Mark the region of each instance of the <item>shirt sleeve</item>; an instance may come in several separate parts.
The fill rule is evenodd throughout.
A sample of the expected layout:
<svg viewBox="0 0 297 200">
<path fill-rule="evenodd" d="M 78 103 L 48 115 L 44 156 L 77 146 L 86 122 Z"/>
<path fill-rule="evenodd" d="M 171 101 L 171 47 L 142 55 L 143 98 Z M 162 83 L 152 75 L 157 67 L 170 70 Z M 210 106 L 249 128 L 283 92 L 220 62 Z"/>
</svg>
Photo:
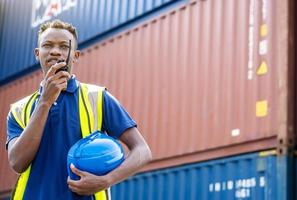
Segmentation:
<svg viewBox="0 0 297 200">
<path fill-rule="evenodd" d="M 119 102 L 116 98 L 112 96 L 109 92 L 105 90 L 103 93 L 103 118 L 102 131 L 106 131 L 108 135 L 109 135 L 114 138 L 117 138 L 121 136 L 125 130 L 137 126 L 136 122 L 132 119 L 128 113 Z"/>
<path fill-rule="evenodd" d="M 11 112 L 10 111 L 7 117 L 7 136 L 6 145 L 6 149 L 8 148 L 8 144 L 12 139 L 20 136 L 23 130 L 18 124 L 13 116 Z"/>
</svg>

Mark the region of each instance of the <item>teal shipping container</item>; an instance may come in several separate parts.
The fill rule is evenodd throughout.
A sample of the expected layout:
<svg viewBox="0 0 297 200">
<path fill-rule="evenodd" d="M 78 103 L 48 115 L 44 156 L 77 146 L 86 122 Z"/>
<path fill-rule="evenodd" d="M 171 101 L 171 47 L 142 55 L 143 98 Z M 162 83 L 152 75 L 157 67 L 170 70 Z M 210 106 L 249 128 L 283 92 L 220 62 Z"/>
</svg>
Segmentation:
<svg viewBox="0 0 297 200">
<path fill-rule="evenodd" d="M 278 169 L 281 167 L 278 158 L 273 150 L 257 153 L 254 153 L 208 161 L 157 170 L 138 174 L 117 185 L 112 188 L 112 196 L 113 200 L 134 200 L 138 199 L 145 200 L 223 200 L 279 200 L 283 191 L 279 191 L 278 178 Z M 293 195 L 287 199 L 293 198 Z"/>
</svg>

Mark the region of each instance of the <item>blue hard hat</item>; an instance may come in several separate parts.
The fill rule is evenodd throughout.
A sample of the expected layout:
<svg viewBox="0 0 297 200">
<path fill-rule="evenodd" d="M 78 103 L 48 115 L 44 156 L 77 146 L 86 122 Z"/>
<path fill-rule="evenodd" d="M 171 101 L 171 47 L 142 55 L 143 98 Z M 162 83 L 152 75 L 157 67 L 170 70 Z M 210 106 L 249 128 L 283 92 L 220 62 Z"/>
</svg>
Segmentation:
<svg viewBox="0 0 297 200">
<path fill-rule="evenodd" d="M 93 174 L 98 175 L 104 175 L 111 171 L 120 165 L 124 160 L 125 154 L 123 149 L 121 145 L 118 141 L 107 135 L 102 132 L 97 131 L 80 140 L 73 145 L 70 149 L 68 153 L 67 161 L 67 165 L 68 173 L 71 179 L 76 180 L 81 179 L 77 175 L 73 174 L 70 168 L 71 163 L 77 168 L 83 171 L 86 171 Z"/>
</svg>

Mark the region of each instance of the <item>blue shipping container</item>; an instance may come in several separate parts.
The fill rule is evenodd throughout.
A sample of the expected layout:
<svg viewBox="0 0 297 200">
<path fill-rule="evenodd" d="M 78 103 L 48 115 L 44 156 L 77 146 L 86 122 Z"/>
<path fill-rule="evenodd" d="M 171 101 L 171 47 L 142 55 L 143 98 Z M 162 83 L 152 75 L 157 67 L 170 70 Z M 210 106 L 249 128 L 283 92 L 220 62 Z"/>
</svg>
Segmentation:
<svg viewBox="0 0 297 200">
<path fill-rule="evenodd" d="M 287 177 L 279 177 L 283 174 L 279 170 L 279 165 L 287 166 L 287 164 L 278 161 L 282 160 L 275 156 L 275 151 L 267 151 L 265 152 L 248 154 L 244 155 L 191 164 L 148 172 L 138 174 L 112 187 L 111 191 L 112 195 L 112 200 L 187 200 L 212 200 L 214 199 L 221 200 L 286 200 L 297 199 L 295 192 L 297 188 L 296 182 L 297 161 L 292 162 L 293 170 L 287 173 Z M 289 194 L 285 192 L 290 190 L 283 187 L 290 187 L 284 183 L 285 179 L 290 179 L 291 189 Z M 0 200 L 9 199 L 9 196 L 6 197 L 2 196 Z"/>
<path fill-rule="evenodd" d="M 4 1 L 0 1 L 0 42 L 2 39 L 1 40 L 2 37 L 3 27 L 4 19 L 4 15 L 5 17 L 4 13 L 5 9 L 4 8 Z M 1 48 L 0 50 L 0 56 L 1 54 Z"/>
<path fill-rule="evenodd" d="M 261 200 L 275 200 L 279 198 L 277 191 L 277 157 L 269 152 L 263 153 L 255 153 L 221 159 L 176 167 L 138 174 L 119 184 L 112 188 L 112 196 L 113 200 L 133 200 L 137 199 L 146 200 L 201 200 L 224 199 L 229 200 L 238 199 Z"/>
<path fill-rule="evenodd" d="M 58 18 L 71 23 L 78 28 L 80 49 L 81 48 L 93 42 L 102 39 L 116 32 L 126 28 L 152 15 L 152 14 L 180 3 L 183 0 L 62 0 L 58 1 L 54 0 L 27 0 L 25 1 L 13 0 L 1 2 L 0 9 L 1 13 L 0 26 L 2 23 L 1 32 L 2 38 L 0 38 L 0 61 L 1 65 L 0 70 L 0 85 L 1 85 L 25 73 L 37 69 L 37 63 L 33 53 L 37 43 L 37 33 L 40 24 L 51 19 Z M 2 12 L 3 7 L 6 12 Z"/>
</svg>

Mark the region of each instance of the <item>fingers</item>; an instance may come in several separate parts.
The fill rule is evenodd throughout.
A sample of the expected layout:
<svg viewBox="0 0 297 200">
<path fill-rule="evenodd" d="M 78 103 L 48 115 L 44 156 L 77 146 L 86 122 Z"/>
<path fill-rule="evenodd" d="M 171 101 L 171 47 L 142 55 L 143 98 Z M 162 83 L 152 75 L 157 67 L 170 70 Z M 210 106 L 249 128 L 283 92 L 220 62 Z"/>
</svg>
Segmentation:
<svg viewBox="0 0 297 200">
<path fill-rule="evenodd" d="M 74 184 L 76 184 L 76 181 L 71 180 L 68 176 L 68 180 L 67 183 L 68 181 L 68 186 L 71 190 L 71 191 L 76 193 L 80 195 L 83 195 L 84 193 L 83 189 L 82 189 Z"/>
<path fill-rule="evenodd" d="M 48 85 L 51 87 L 58 89 L 59 91 L 67 88 L 67 78 L 62 78 L 54 80 L 52 80 L 52 77 L 47 84 Z"/>
<path fill-rule="evenodd" d="M 63 78 L 59 79 L 52 81 L 52 84 L 57 85 L 63 84 L 66 83 L 67 85 L 67 79 L 66 78 Z"/>
<path fill-rule="evenodd" d="M 68 186 L 71 191 L 80 195 L 91 195 L 97 192 L 98 192 L 98 190 L 94 188 L 94 184 L 90 183 L 86 183 L 81 179 L 77 181 L 70 179 L 69 175 L 67 180 Z"/>
<path fill-rule="evenodd" d="M 70 74 L 69 73 L 64 71 L 60 71 L 60 72 L 50 77 L 46 80 L 46 86 L 47 84 L 58 88 L 59 89 L 66 89 L 67 87 L 67 83 L 70 78 Z"/>
<path fill-rule="evenodd" d="M 46 79 L 51 76 L 55 74 L 57 70 L 65 66 L 66 66 L 66 62 L 59 62 L 61 63 L 57 63 L 52 66 L 51 67 L 47 73 L 46 75 Z"/>
<path fill-rule="evenodd" d="M 45 84 L 53 85 L 58 88 L 60 89 L 64 89 L 67 88 L 67 82 L 70 78 L 70 74 L 69 73 L 65 71 L 61 71 L 57 73 L 55 72 L 59 69 L 66 65 L 65 61 L 60 63 L 57 63 L 51 67 L 49 71 L 47 73 L 45 79 L 47 83 Z M 57 81 L 58 80 L 60 81 Z"/>
<path fill-rule="evenodd" d="M 78 179 L 78 181 L 72 180 L 68 175 L 67 182 L 70 188 L 70 186 L 73 188 L 78 188 L 80 184 Z"/>
<path fill-rule="evenodd" d="M 59 84 L 65 82 L 69 81 L 68 80 L 68 76 L 62 75 L 60 73 L 56 75 L 51 77 L 47 80 L 48 84 Z"/>
<path fill-rule="evenodd" d="M 104 184 L 104 181 L 101 176 L 101 178 L 95 175 L 91 174 L 87 172 L 82 171 L 76 168 L 72 165 L 70 165 L 70 167 L 73 173 L 78 174 L 76 175 L 81 176 L 81 179 L 79 180 L 72 180 L 68 175 L 67 183 L 70 190 L 78 194 L 83 195 L 90 195 L 103 190 L 109 187 L 111 185 L 108 185 Z"/>
<path fill-rule="evenodd" d="M 58 72 L 58 73 L 51 76 L 46 77 L 46 80 L 51 81 L 58 79 L 63 78 L 63 77 L 67 79 L 67 80 L 70 79 L 70 74 L 69 73 L 64 71 L 62 71 Z"/>
<path fill-rule="evenodd" d="M 60 90 L 67 89 L 67 81 L 61 80 L 62 79 L 58 80 L 54 83 L 56 88 L 58 88 Z"/>
<path fill-rule="evenodd" d="M 81 177 L 84 177 L 85 176 L 85 172 L 82 171 L 78 169 L 71 163 L 70 166 L 72 172 L 77 175 Z"/>
<path fill-rule="evenodd" d="M 68 175 L 67 182 L 68 186 L 71 190 L 71 191 L 76 193 L 80 195 L 86 195 L 87 193 L 86 194 L 84 187 L 83 189 L 81 180 L 76 180 L 78 181 L 72 180 Z"/>
</svg>

